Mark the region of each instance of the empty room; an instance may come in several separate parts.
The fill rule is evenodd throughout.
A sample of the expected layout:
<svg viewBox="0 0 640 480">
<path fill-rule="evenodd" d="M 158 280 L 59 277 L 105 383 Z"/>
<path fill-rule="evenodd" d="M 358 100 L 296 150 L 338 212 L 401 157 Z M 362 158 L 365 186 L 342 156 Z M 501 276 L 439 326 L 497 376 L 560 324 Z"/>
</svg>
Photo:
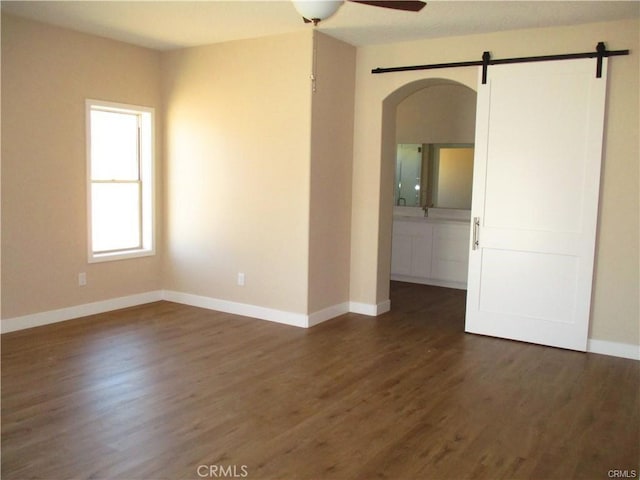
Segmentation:
<svg viewBox="0 0 640 480">
<path fill-rule="evenodd" d="M 640 467 L 640 1 L 334 1 L 284 0 L 280 1 L 1 1 L 1 474 L 4 479 L 111 479 L 126 480 L 228 478 L 269 479 L 586 479 L 639 478 Z"/>
</svg>

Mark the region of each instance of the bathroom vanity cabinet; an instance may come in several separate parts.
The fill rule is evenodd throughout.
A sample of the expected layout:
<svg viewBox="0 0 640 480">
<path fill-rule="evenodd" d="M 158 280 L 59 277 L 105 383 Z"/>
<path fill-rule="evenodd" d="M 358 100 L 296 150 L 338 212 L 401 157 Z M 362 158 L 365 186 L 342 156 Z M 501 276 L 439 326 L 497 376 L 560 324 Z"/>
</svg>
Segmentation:
<svg viewBox="0 0 640 480">
<path fill-rule="evenodd" d="M 470 239 L 470 224 L 469 220 L 439 218 L 394 216 L 393 225 L 391 279 L 401 281 L 434 285 L 462 289 L 466 289 Z"/>
</svg>

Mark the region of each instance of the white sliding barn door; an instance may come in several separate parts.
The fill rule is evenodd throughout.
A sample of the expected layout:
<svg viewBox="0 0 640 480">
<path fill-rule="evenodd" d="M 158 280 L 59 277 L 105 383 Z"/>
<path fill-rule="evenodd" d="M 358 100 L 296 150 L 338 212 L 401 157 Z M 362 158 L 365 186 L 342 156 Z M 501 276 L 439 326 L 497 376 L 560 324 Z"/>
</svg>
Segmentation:
<svg viewBox="0 0 640 480">
<path fill-rule="evenodd" d="M 606 87 L 606 58 L 603 63 L 602 78 L 596 78 L 596 59 L 573 60 L 488 66 L 487 84 L 479 84 L 478 97 L 472 209 L 472 218 L 477 217 L 477 245 L 470 251 L 466 321 L 466 332 L 482 334 L 577 350 L 586 351 L 590 309 L 600 176 Z"/>
</svg>

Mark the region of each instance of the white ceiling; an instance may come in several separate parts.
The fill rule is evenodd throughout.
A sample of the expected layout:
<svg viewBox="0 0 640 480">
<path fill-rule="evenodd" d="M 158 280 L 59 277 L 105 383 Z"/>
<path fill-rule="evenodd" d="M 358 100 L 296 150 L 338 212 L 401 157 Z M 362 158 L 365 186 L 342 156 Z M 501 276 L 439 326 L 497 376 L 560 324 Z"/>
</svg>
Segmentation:
<svg viewBox="0 0 640 480">
<path fill-rule="evenodd" d="M 182 1 L 84 1 L 2 1 L 2 12 L 18 15 L 77 30 L 160 50 L 164 50 L 303 30 L 313 28 L 310 24 L 304 24 L 290 1 L 248 1 L 244 0 Z M 404 12 L 346 2 L 334 16 L 318 25 L 318 29 L 334 37 L 358 46 L 449 36 L 548 26 L 568 25 L 640 17 L 640 1 L 495 1 L 431 0 L 420 13 Z"/>
</svg>

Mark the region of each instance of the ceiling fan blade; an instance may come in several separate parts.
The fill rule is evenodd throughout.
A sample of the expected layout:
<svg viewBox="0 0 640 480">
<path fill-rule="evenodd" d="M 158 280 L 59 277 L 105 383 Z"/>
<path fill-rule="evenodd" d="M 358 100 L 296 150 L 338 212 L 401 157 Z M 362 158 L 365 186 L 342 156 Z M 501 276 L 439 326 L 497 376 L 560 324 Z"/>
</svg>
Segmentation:
<svg viewBox="0 0 640 480">
<path fill-rule="evenodd" d="M 347 0 L 352 2 L 357 3 L 373 6 L 381 7 L 399 10 L 417 12 L 421 10 L 426 4 L 426 2 L 417 0 L 351 0 Z"/>
</svg>

